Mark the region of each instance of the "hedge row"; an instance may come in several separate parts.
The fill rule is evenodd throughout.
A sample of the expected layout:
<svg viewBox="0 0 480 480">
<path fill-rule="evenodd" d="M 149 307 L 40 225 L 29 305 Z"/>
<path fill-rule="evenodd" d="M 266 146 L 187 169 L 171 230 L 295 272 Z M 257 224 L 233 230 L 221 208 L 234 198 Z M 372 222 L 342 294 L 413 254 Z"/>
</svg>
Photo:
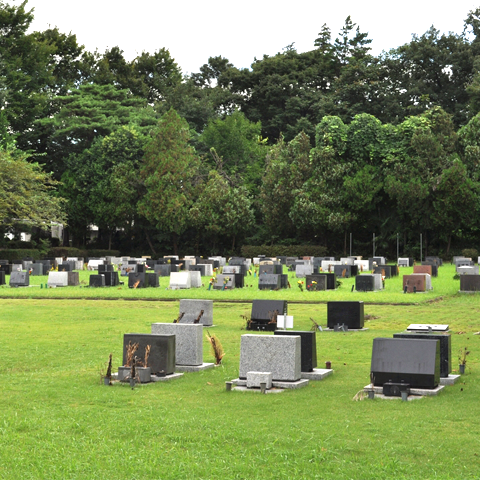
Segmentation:
<svg viewBox="0 0 480 480">
<path fill-rule="evenodd" d="M 81 257 L 85 258 L 92 257 L 119 256 L 120 252 L 116 250 L 83 250 L 75 248 L 65 247 L 53 247 L 46 254 L 37 249 L 0 249 L 0 259 L 9 260 L 10 262 L 14 260 L 20 260 L 27 258 L 40 259 L 46 257 Z"/>
<path fill-rule="evenodd" d="M 328 250 L 324 247 L 319 245 L 292 245 L 288 246 L 280 245 L 263 245 L 259 246 L 245 245 L 241 247 L 241 253 L 243 257 L 250 258 L 257 257 L 260 255 L 264 255 L 267 257 L 274 257 L 278 256 L 297 257 L 310 256 L 321 257 L 326 256 Z"/>
</svg>

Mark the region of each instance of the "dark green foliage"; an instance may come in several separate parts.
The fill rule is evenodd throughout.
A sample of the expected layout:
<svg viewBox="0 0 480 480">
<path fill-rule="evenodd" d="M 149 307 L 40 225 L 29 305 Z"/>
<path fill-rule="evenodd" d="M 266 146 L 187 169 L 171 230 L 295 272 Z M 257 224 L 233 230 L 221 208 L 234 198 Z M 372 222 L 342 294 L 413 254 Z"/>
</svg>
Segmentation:
<svg viewBox="0 0 480 480">
<path fill-rule="evenodd" d="M 12 249 L 0 249 L 0 255 L 1 259 L 9 260 L 10 262 L 14 260 L 21 260 L 25 258 L 32 258 L 37 259 L 41 258 L 41 252 L 37 249 Z"/>
<path fill-rule="evenodd" d="M 247 258 L 251 258 L 258 257 L 258 255 L 264 255 L 267 257 L 284 256 L 295 257 L 312 256 L 319 257 L 326 256 L 328 252 L 326 247 L 319 245 L 312 245 L 307 244 L 303 245 L 260 245 L 256 246 L 248 245 L 243 245 L 241 248 L 241 255 Z"/>
</svg>

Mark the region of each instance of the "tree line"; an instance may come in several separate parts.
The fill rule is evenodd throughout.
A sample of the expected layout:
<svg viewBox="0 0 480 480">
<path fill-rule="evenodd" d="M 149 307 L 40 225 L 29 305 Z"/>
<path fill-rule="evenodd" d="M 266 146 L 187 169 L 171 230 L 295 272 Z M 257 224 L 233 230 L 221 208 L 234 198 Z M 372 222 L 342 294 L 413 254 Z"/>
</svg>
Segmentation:
<svg viewBox="0 0 480 480">
<path fill-rule="evenodd" d="M 128 61 L 118 46 L 103 53 L 86 51 L 73 34 L 62 34 L 57 28 L 28 33 L 34 14 L 25 1 L 17 7 L 0 1 L 0 180 L 2 184 L 0 207 L 3 231 L 49 225 L 49 220 L 67 223 L 65 243 L 85 247 L 90 224 L 100 227 L 96 247 L 157 254 L 166 252 L 235 253 L 242 244 L 320 244 L 333 254 L 346 252 L 350 232 L 358 252 L 370 251 L 372 231 L 377 236 L 377 250 L 393 251 L 398 237 L 404 254 L 416 254 L 420 232 L 430 253 L 447 255 L 465 246 L 477 245 L 479 237 L 475 221 L 479 212 L 480 108 L 480 9 L 468 13 L 463 32 L 442 34 L 432 26 L 424 35 L 413 35 L 409 43 L 374 57 L 370 52 L 371 39 L 348 17 L 335 39 L 327 25 L 322 26 L 311 51 L 300 53 L 291 44 L 276 55 L 255 59 L 249 69 L 238 69 L 224 57 L 210 57 L 197 73 L 185 75 L 165 47 Z M 26 180 L 22 187 L 11 180 L 13 170 Z"/>
</svg>

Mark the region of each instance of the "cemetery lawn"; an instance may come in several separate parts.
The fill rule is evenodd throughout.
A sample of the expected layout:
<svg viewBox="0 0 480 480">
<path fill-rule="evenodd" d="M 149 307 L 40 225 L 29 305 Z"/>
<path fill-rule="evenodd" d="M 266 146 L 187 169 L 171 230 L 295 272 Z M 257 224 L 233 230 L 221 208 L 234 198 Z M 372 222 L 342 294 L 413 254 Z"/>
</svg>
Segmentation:
<svg viewBox="0 0 480 480">
<path fill-rule="evenodd" d="M 79 271 L 81 286 L 69 287 L 46 288 L 48 276 L 30 276 L 30 287 L 10 288 L 8 275 L 6 279 L 7 285 L 0 286 L 0 298 L 58 298 L 81 299 L 129 299 L 178 300 L 183 298 L 196 299 L 200 298 L 218 301 L 247 302 L 256 299 L 276 299 L 302 303 L 324 303 L 328 301 L 362 300 L 369 303 L 394 304 L 428 303 L 446 297 L 459 296 L 460 280 L 454 280 L 455 266 L 449 264 L 440 267 L 438 277 L 432 277 L 433 290 L 424 293 L 410 294 L 403 294 L 403 275 L 413 273 L 413 267 L 400 269 L 398 276 L 385 280 L 385 289 L 377 292 L 352 292 L 352 288 L 355 284 L 355 278 L 339 278 L 341 284 L 336 290 L 316 291 L 305 291 L 305 279 L 297 279 L 294 272 L 288 272 L 291 288 L 274 291 L 258 289 L 258 279 L 252 275 L 245 277 L 245 288 L 230 290 L 208 290 L 210 277 L 202 277 L 203 287 L 184 290 L 169 290 L 169 277 L 160 277 L 160 288 L 128 288 L 128 277 L 119 277 L 126 284 L 115 287 L 94 288 L 88 286 L 92 271 Z M 303 292 L 298 286 L 298 281 L 303 281 Z M 287 273 L 285 266 L 283 271 Z"/>
<path fill-rule="evenodd" d="M 367 332 L 317 332 L 318 367 L 323 367 L 325 361 L 332 361 L 333 375 L 302 389 L 267 395 L 250 392 L 225 392 L 225 382 L 238 377 L 240 344 L 243 322 L 240 315 L 250 311 L 250 303 L 214 303 L 214 327 L 207 330 L 218 337 L 226 353 L 221 367 L 197 373 L 187 373 L 178 380 L 138 386 L 133 390 L 126 384 L 102 385 L 100 375 L 111 352 L 115 368 L 121 362 L 123 333 L 150 333 L 151 322 L 171 322 L 178 314 L 178 302 L 106 300 L 0 299 L 2 314 L 0 318 L 1 338 L 0 478 L 5 479 L 307 479 L 475 479 L 480 473 L 479 413 L 480 379 L 479 369 L 480 347 L 479 297 L 475 295 L 444 295 L 442 300 L 414 305 L 377 305 L 376 299 L 389 293 L 364 294 Z M 374 337 L 390 337 L 412 323 L 448 323 L 452 332 L 452 369 L 457 370 L 457 352 L 466 345 L 470 351 L 466 371 L 457 385 L 446 387 L 438 396 L 407 402 L 396 400 L 351 400 L 368 383 L 372 343 Z M 289 304 L 297 330 L 310 330 L 310 317 L 326 326 L 326 304 Z M 214 361 L 207 342 L 204 338 L 204 362 Z M 317 295 L 303 292 L 305 299 Z M 424 297 L 438 298 L 438 292 Z"/>
</svg>

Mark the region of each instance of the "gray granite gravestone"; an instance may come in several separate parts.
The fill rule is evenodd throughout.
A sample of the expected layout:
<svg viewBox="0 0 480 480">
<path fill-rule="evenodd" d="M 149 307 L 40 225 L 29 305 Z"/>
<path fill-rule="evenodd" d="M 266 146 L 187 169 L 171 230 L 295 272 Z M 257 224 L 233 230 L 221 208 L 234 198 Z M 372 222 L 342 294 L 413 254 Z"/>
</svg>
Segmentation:
<svg viewBox="0 0 480 480">
<path fill-rule="evenodd" d="M 312 372 L 317 366 L 316 334 L 316 332 L 312 331 L 279 330 L 275 330 L 273 335 L 279 335 L 300 336 L 301 340 L 301 372 Z"/>
<path fill-rule="evenodd" d="M 10 287 L 16 287 L 29 286 L 29 272 L 20 271 L 18 272 L 13 272 L 11 273 L 9 283 Z"/>
<path fill-rule="evenodd" d="M 203 328 L 202 324 L 161 323 L 153 323 L 151 326 L 152 330 L 152 334 L 169 335 L 175 335 L 176 341 L 176 365 L 192 365 L 197 366 L 203 364 Z"/>
<path fill-rule="evenodd" d="M 184 314 L 180 322 L 180 323 L 184 324 L 189 323 L 193 323 L 198 317 L 201 311 L 203 310 L 203 313 L 200 319 L 199 324 L 206 326 L 213 326 L 213 300 L 184 299 L 180 299 L 179 312 Z"/>
<path fill-rule="evenodd" d="M 298 381 L 301 377 L 301 340 L 299 336 L 276 335 L 262 335 L 246 334 L 241 336 L 240 362 L 239 379 L 246 379 L 248 372 L 256 371 L 259 372 L 271 372 L 273 380 L 282 381 Z"/>
</svg>

